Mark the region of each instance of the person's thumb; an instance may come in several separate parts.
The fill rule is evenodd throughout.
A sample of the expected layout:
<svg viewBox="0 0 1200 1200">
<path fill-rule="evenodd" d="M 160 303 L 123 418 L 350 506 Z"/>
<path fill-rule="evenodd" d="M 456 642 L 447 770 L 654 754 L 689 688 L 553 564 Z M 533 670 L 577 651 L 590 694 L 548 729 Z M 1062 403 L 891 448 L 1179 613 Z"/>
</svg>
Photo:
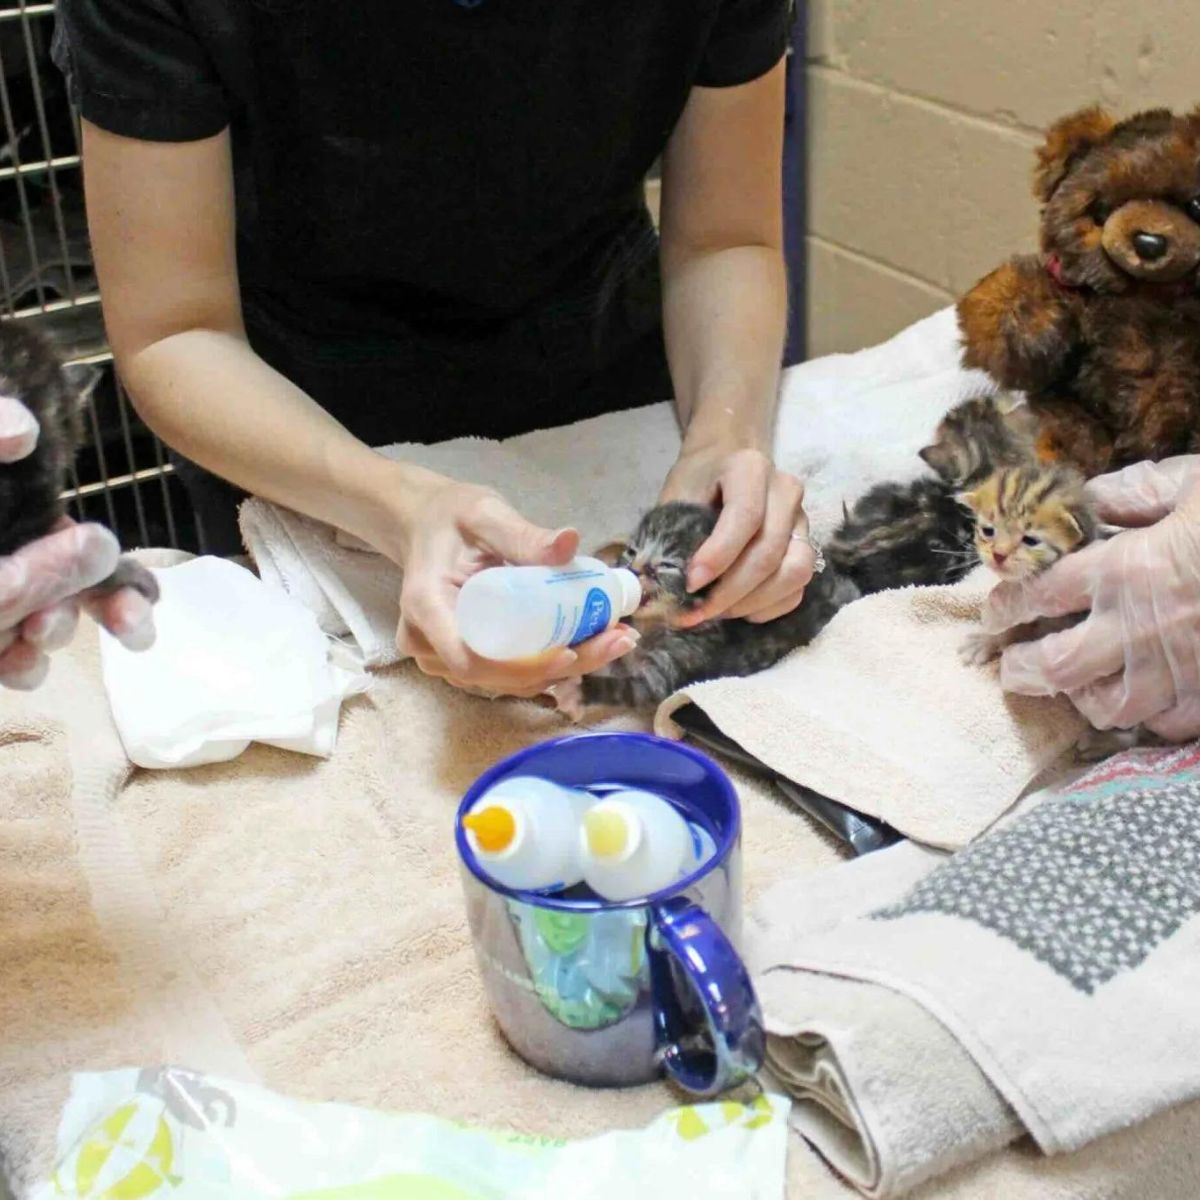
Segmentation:
<svg viewBox="0 0 1200 1200">
<path fill-rule="evenodd" d="M 1100 520 L 1125 527 L 1139 527 L 1155 523 L 1174 510 L 1183 492 L 1200 479 L 1200 456 L 1178 456 L 1158 463 L 1146 461 L 1135 463 L 1119 471 L 1093 479 L 1086 486 L 1086 492 Z"/>
<path fill-rule="evenodd" d="M 476 536 L 496 556 L 511 564 L 558 566 L 569 562 L 579 549 L 579 532 L 570 528 L 549 530 L 531 523 L 502 501 L 497 499 L 485 507 L 476 517 L 474 522 Z"/>
</svg>

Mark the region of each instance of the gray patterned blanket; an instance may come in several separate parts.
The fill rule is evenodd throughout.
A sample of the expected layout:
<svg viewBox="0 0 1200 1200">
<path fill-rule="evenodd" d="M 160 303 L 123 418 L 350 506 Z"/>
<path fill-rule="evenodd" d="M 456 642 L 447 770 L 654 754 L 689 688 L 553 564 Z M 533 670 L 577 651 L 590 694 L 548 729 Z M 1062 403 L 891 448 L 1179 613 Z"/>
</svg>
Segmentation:
<svg viewBox="0 0 1200 1200">
<path fill-rule="evenodd" d="M 924 1179 L 982 1155 L 1027 1131 L 1045 1154 L 1063 1152 L 1200 1095 L 1200 743 L 1180 748 L 1128 752 L 1108 761 L 951 857 L 907 844 L 771 890 L 757 907 L 750 949 L 769 1029 L 772 1068 L 797 1098 L 796 1122 L 850 1180 L 871 1196 L 900 1195 Z"/>
</svg>

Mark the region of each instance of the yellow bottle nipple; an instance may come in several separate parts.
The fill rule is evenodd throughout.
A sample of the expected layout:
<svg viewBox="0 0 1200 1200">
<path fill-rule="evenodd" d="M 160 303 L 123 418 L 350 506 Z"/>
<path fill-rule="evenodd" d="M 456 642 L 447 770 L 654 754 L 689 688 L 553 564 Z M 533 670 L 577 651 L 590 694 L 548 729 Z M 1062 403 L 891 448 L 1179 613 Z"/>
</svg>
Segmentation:
<svg viewBox="0 0 1200 1200">
<path fill-rule="evenodd" d="M 584 813 L 583 822 L 587 846 L 591 854 L 597 858 L 618 858 L 624 853 L 628 844 L 629 834 L 625 818 L 617 812 L 593 809 Z"/>
<path fill-rule="evenodd" d="M 480 849 L 487 853 L 497 854 L 502 852 L 510 846 L 516 834 L 516 822 L 511 812 L 506 808 L 496 805 L 492 805 L 471 813 L 463 817 L 463 826 L 474 834 Z"/>
</svg>

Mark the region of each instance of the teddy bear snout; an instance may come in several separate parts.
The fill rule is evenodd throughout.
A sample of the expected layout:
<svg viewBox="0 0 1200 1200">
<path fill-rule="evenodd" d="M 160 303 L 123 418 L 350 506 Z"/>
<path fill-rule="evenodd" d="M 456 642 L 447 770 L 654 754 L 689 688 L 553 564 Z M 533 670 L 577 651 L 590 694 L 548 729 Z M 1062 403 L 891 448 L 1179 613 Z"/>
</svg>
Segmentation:
<svg viewBox="0 0 1200 1200">
<path fill-rule="evenodd" d="M 1169 204 L 1155 201 L 1130 201 L 1114 211 L 1103 224 L 1102 245 L 1109 258 L 1120 268 L 1134 278 L 1150 282 L 1175 282 L 1195 271 L 1200 262 L 1200 227 L 1186 215 Z"/>
</svg>

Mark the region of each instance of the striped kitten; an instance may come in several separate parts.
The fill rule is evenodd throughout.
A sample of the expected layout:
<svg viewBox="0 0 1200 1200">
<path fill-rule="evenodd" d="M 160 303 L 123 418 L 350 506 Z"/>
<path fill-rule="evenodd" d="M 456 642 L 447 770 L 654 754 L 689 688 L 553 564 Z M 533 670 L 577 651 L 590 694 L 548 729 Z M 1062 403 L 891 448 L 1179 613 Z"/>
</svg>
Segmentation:
<svg viewBox="0 0 1200 1200">
<path fill-rule="evenodd" d="M 1083 477 L 1069 468 L 1028 465 L 997 471 L 972 490 L 962 493 L 959 499 L 975 520 L 974 542 L 981 562 L 1005 581 L 1021 581 L 1042 573 L 1067 554 L 1072 553 L 1111 531 L 1098 523 L 1086 497 Z M 1086 614 L 1076 613 L 1057 618 L 1044 618 L 998 635 L 978 631 L 967 636 L 959 651 L 966 664 L 981 665 L 993 660 L 1012 642 L 1031 640 L 1072 626 L 1086 618 Z M 1131 730 L 1087 731 L 1075 749 L 1081 759 L 1096 760 L 1134 745 L 1148 743 L 1153 737 L 1137 727 Z"/>
<path fill-rule="evenodd" d="M 973 489 L 960 493 L 958 499 L 974 522 L 974 546 L 980 561 L 1005 581 L 1020 581 L 1041 573 L 1063 557 L 1087 544 L 1096 537 L 1097 525 L 1083 490 L 1084 478 L 1070 469 L 1027 465 L 997 470 Z M 959 651 L 964 662 L 974 665 L 992 661 L 1011 642 L 1027 640 L 1075 624 L 1081 618 L 1077 615 L 1041 621 L 996 635 L 978 631 L 968 636 Z"/>
<path fill-rule="evenodd" d="M 601 557 L 636 571 L 643 584 L 643 603 L 629 621 L 642 636 L 637 646 L 622 658 L 599 671 L 584 676 L 577 686 L 557 684 L 554 694 L 560 708 L 574 717 L 582 705 L 596 704 L 635 708 L 658 703 L 685 685 L 712 677 L 749 675 L 772 665 L 791 651 L 811 641 L 840 608 L 859 596 L 859 590 L 831 568 L 813 577 L 797 610 L 771 621 L 758 623 L 737 619 L 711 621 L 689 629 L 676 629 L 671 620 L 701 605 L 708 589 L 689 594 L 686 584 L 687 564 L 715 527 L 717 513 L 708 506 L 673 501 L 646 512 L 627 544 L 601 551 Z"/>
</svg>

